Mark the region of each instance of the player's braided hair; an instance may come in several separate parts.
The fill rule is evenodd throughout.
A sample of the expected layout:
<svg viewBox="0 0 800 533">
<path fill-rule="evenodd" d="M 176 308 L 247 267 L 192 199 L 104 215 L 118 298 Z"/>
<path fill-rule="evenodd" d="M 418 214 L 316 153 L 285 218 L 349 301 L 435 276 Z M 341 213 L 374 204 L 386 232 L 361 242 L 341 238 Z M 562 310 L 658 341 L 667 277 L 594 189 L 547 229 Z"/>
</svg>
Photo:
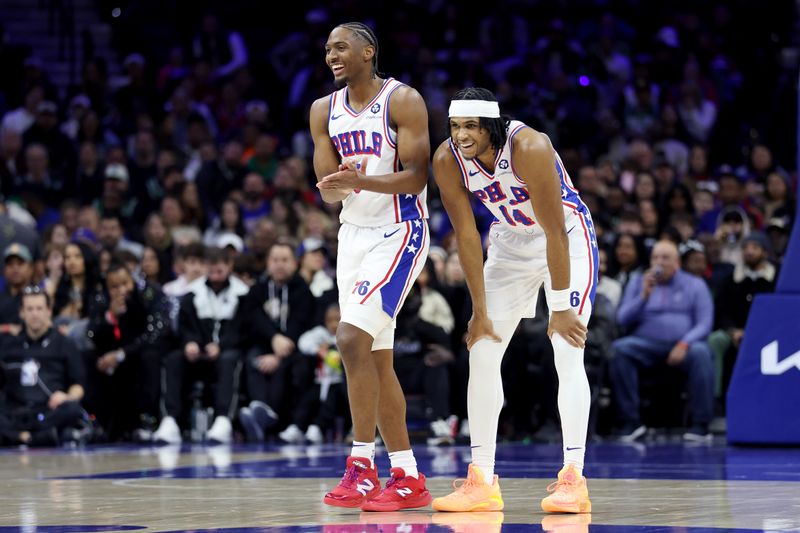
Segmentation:
<svg viewBox="0 0 800 533">
<path fill-rule="evenodd" d="M 492 147 L 496 150 L 500 150 L 504 145 L 506 141 L 508 133 L 507 128 L 511 118 L 502 114 L 500 118 L 495 118 L 479 117 L 479 123 L 481 128 L 485 129 L 489 132 L 490 140 Z M 496 102 L 497 98 L 489 89 L 470 87 L 459 90 L 452 98 L 452 100 L 480 100 Z M 447 131 L 451 130 L 448 118 Z"/>
<path fill-rule="evenodd" d="M 377 37 L 371 28 L 360 22 L 349 22 L 338 25 L 341 27 L 348 29 L 356 35 L 368 43 L 368 45 L 373 46 L 375 50 L 375 52 L 372 58 L 372 69 L 373 77 L 379 76 L 383 77 L 383 74 L 378 71 L 378 57 L 379 47 Z"/>
</svg>

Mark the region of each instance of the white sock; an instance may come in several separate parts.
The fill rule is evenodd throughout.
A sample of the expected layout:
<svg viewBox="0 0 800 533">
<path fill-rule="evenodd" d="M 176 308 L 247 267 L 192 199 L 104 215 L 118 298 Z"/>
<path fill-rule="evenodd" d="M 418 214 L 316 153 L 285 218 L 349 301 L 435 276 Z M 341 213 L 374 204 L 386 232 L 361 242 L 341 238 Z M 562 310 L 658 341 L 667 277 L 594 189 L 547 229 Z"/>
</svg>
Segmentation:
<svg viewBox="0 0 800 533">
<path fill-rule="evenodd" d="M 418 478 L 417 464 L 412 449 L 394 452 L 390 452 L 389 455 L 391 466 L 391 468 L 402 468 L 406 476 L 410 476 L 416 478 Z"/>
<path fill-rule="evenodd" d="M 555 366 L 557 371 L 559 383 L 558 394 L 558 404 L 562 427 L 562 432 L 564 456 L 564 466 L 570 464 L 574 466 L 578 474 L 582 475 L 584 461 L 591 396 L 590 389 L 584 365 L 584 350 L 570 345 L 561 335 L 555 334 L 551 338 L 555 359 Z"/>
<path fill-rule="evenodd" d="M 352 443 L 351 456 L 356 457 L 364 458 L 369 460 L 371 466 L 374 466 L 375 448 L 375 442 L 363 442 L 353 441 Z"/>
<path fill-rule="evenodd" d="M 483 474 L 485 483 L 493 484 L 498 420 L 504 401 L 503 387 L 501 375 L 501 364 L 504 353 L 520 319 L 502 321 L 493 321 L 494 331 L 503 339 L 500 343 L 490 340 L 481 340 L 475 343 L 470 351 L 469 358 L 470 368 L 468 386 L 468 416 L 470 427 L 472 462 Z"/>
</svg>

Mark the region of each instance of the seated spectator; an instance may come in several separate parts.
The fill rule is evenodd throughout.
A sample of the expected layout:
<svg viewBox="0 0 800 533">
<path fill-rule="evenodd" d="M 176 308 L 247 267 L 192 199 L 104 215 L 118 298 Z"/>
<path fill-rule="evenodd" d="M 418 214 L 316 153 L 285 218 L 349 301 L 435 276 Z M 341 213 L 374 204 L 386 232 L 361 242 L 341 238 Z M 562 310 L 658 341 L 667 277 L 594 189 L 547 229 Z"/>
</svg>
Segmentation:
<svg viewBox="0 0 800 533">
<path fill-rule="evenodd" d="M 86 334 L 89 313 L 92 305 L 102 291 L 101 279 L 98 258 L 89 246 L 81 242 L 67 244 L 64 254 L 64 273 L 56 287 L 53 310 L 56 325 L 62 332 L 70 337 L 82 351 L 91 349 Z"/>
<path fill-rule="evenodd" d="M 37 286 L 29 286 L 22 290 L 20 314 L 24 329 L 18 335 L 4 336 L 0 340 L 0 379 L 0 435 L 0 441 L 5 444 L 52 445 L 72 438 L 66 431 L 82 421 L 84 412 L 80 404 L 84 394 L 84 367 L 79 352 L 71 342 L 52 327 L 51 317 L 52 313 L 49 296 Z"/>
<path fill-rule="evenodd" d="M 172 297 L 179 298 L 185 295 L 189 287 L 193 282 L 206 274 L 205 247 L 199 242 L 187 244 L 177 249 L 176 259 L 174 264 L 176 272 L 178 275 L 176 279 L 163 285 L 163 290 L 167 296 Z"/>
<path fill-rule="evenodd" d="M 283 440 L 293 442 L 304 439 L 303 431 L 311 421 L 311 413 L 301 405 L 291 403 L 298 393 L 313 385 L 315 362 L 297 353 L 296 346 L 300 335 L 311 328 L 314 311 L 314 299 L 306 283 L 297 272 L 298 267 L 293 247 L 286 243 L 276 243 L 270 248 L 267 258 L 266 276 L 254 285 L 244 302 L 248 345 L 245 367 L 248 394 L 251 401 L 249 406 L 256 414 L 266 412 L 265 405 L 287 422 L 287 429 L 280 435 Z"/>
<path fill-rule="evenodd" d="M 632 441 L 644 436 L 647 428 L 640 423 L 639 402 L 639 370 L 664 363 L 679 368 L 688 374 L 688 381 L 692 427 L 683 435 L 687 441 L 705 441 L 711 438 L 708 427 L 713 414 L 713 374 L 711 353 L 705 340 L 710 331 L 713 318 L 713 305 L 708 288 L 702 280 L 681 270 L 677 246 L 669 241 L 660 241 L 653 247 L 650 269 L 632 278 L 625 290 L 617 315 L 618 326 L 627 329 L 627 334 L 613 342 L 613 355 L 610 365 L 610 375 L 617 407 L 623 440 Z"/>
<path fill-rule="evenodd" d="M 418 313 L 422 304 L 422 295 L 419 287 L 416 283 L 408 296 L 396 319 L 396 324 L 394 347 L 394 366 L 398 379 L 405 394 L 413 393 L 424 394 L 425 415 L 428 420 L 430 432 L 429 444 L 433 445 L 454 444 L 455 417 L 451 419 L 449 366 L 454 360 L 454 355 L 451 349 L 448 335 L 443 328 L 422 319 Z"/>
<path fill-rule="evenodd" d="M 187 294 L 181 299 L 178 323 L 179 349 L 168 354 L 166 362 L 166 382 L 165 399 L 166 413 L 153 437 L 154 441 L 172 444 L 182 442 L 182 437 L 178 421 L 183 421 L 185 392 L 192 379 L 201 378 L 213 391 L 214 422 L 205 437 L 212 443 L 231 443 L 233 437 L 230 411 L 237 388 L 236 371 L 241 359 L 241 311 L 240 298 L 247 294 L 249 289 L 243 282 L 232 276 L 232 262 L 221 249 L 211 248 L 206 253 L 207 274 L 191 283 L 187 288 Z"/>
<path fill-rule="evenodd" d="M 324 324 L 315 327 L 301 335 L 298 341 L 299 352 L 315 363 L 314 387 L 310 387 L 300 398 L 300 403 L 308 410 L 311 421 L 304 434 L 305 440 L 312 444 L 319 444 L 326 440 L 326 436 L 334 430 L 337 417 L 349 419 L 349 410 L 341 356 L 337 348 L 335 335 L 341 316 L 338 304 L 334 303 L 327 308 L 324 317 Z M 287 429 L 287 435 L 297 432 Z"/>
<path fill-rule="evenodd" d="M 0 295 L 0 334 L 10 334 L 15 335 L 19 334 L 22 328 L 19 312 L 21 305 L 23 288 L 31 284 L 33 277 L 33 258 L 30 251 L 26 246 L 19 243 L 12 243 L 6 247 L 3 254 L 4 262 L 3 276 L 5 280 L 5 287 Z"/>
<path fill-rule="evenodd" d="M 141 258 L 143 251 L 143 247 L 140 243 L 130 240 L 125 237 L 122 222 L 118 215 L 111 213 L 104 213 L 100 221 L 98 236 L 100 243 L 104 249 L 106 249 L 113 253 L 122 250 L 127 250 L 134 254 L 137 258 Z"/>
<path fill-rule="evenodd" d="M 778 269 L 769 261 L 769 243 L 764 233 L 754 232 L 743 239 L 742 244 L 743 264 L 735 269 L 732 274 L 721 283 L 715 302 L 716 315 L 715 324 L 716 329 L 709 337 L 708 341 L 714 357 L 715 378 L 714 387 L 715 397 L 720 404 L 724 404 L 727 387 L 741 342 L 751 305 L 756 294 L 774 292 Z"/>
<path fill-rule="evenodd" d="M 139 441 L 149 441 L 158 417 L 161 379 L 161 355 L 167 349 L 166 340 L 169 333 L 169 304 L 164 294 L 153 284 L 136 282 L 128 267 L 115 256 L 105 275 L 105 290 L 100 300 L 91 308 L 88 334 L 95 346 L 89 357 L 87 407 L 104 427 L 112 440 L 131 437 Z"/>
</svg>

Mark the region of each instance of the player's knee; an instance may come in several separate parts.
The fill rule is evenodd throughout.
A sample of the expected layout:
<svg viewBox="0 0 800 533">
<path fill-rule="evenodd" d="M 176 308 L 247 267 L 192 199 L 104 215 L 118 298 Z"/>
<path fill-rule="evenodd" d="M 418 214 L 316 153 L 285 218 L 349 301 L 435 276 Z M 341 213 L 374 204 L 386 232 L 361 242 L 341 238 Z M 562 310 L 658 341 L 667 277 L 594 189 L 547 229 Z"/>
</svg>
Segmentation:
<svg viewBox="0 0 800 533">
<path fill-rule="evenodd" d="M 341 322 L 337 330 L 336 337 L 337 346 L 346 364 L 358 364 L 360 360 L 365 359 L 371 356 L 371 350 L 373 339 L 368 333 L 350 324 Z"/>
</svg>

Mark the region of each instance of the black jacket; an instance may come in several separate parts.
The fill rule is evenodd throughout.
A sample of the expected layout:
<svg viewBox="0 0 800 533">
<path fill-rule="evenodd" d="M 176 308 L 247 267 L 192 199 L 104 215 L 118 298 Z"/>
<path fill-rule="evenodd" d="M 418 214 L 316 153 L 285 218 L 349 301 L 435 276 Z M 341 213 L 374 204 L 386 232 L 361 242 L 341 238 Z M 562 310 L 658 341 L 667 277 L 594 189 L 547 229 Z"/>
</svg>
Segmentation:
<svg viewBox="0 0 800 533">
<path fill-rule="evenodd" d="M 244 326 L 247 332 L 247 347 L 258 347 L 266 353 L 271 350 L 271 341 L 275 334 L 280 333 L 290 338 L 297 344 L 300 335 L 313 327 L 315 312 L 315 300 L 305 280 L 296 274 L 283 286 L 278 286 L 269 278 L 262 279 L 252 287 L 243 304 L 246 310 Z"/>
<path fill-rule="evenodd" d="M 15 336 L 4 336 L 0 341 L 0 364 L 4 378 L 0 380 L 6 382 L 3 392 L 8 406 L 40 407 L 46 404 L 51 394 L 56 391 L 66 392 L 73 384 L 85 385 L 85 368 L 78 350 L 72 341 L 51 327 L 43 336 L 36 340 L 30 339 L 25 331 Z M 36 378 L 30 382 L 31 372 L 24 372 L 24 365 L 34 364 L 36 368 L 34 374 Z"/>
<path fill-rule="evenodd" d="M 189 342 L 195 342 L 202 348 L 213 341 L 223 349 L 240 348 L 241 340 L 242 307 L 241 300 L 248 292 L 248 286 L 235 277 L 230 276 L 226 286 L 216 294 L 207 283 L 207 277 L 196 279 L 188 288 L 188 293 L 181 298 L 178 321 L 181 349 Z"/>
<path fill-rule="evenodd" d="M 126 303 L 127 311 L 117 319 L 116 325 L 108 317 L 109 303 L 107 295 L 103 294 L 90 311 L 90 322 L 87 334 L 94 342 L 96 349 L 96 355 L 100 356 L 112 350 L 122 348 L 127 356 L 135 356 L 144 348 L 161 345 L 170 335 L 169 301 L 162 291 L 152 284 L 138 282 Z"/>
</svg>

